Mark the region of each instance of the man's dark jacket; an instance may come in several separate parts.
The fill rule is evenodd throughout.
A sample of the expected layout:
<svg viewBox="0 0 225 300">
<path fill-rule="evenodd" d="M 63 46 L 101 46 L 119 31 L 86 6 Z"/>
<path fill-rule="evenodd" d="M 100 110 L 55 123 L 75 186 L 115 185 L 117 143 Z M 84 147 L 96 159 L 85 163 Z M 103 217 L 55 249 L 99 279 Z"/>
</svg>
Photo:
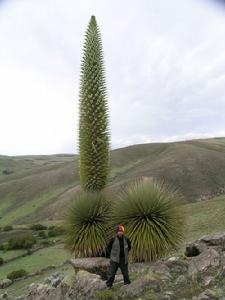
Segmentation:
<svg viewBox="0 0 225 300">
<path fill-rule="evenodd" d="M 128 252 L 129 252 L 131 248 L 131 244 L 129 238 L 123 235 L 123 236 L 120 237 L 116 236 L 111 238 L 106 248 L 106 256 L 111 258 L 110 259 L 113 261 L 119 263 L 121 259 L 124 259 L 126 265 L 127 262 L 128 264 Z"/>
</svg>

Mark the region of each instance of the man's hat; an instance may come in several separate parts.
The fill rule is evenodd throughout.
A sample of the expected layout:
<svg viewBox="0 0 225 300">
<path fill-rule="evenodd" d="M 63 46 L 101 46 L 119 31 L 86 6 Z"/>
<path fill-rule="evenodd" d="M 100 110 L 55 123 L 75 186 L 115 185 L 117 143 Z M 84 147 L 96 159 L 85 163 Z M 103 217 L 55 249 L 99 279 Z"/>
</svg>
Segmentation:
<svg viewBox="0 0 225 300">
<path fill-rule="evenodd" d="M 123 224 L 120 224 L 116 226 L 116 232 L 118 233 L 119 232 L 123 232 L 124 234 L 125 229 Z"/>
</svg>

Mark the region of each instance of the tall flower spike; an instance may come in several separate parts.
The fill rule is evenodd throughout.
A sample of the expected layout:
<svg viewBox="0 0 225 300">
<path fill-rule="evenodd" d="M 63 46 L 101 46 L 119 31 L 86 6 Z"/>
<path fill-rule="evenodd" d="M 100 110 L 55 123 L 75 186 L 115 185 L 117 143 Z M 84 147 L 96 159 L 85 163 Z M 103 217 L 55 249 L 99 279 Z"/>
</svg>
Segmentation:
<svg viewBox="0 0 225 300">
<path fill-rule="evenodd" d="M 87 29 L 83 49 L 83 55 L 81 67 L 81 75 L 79 101 L 79 168 L 81 183 L 84 190 L 89 191 L 100 191 L 106 186 L 109 170 L 109 164 L 110 158 L 109 145 L 108 112 L 106 90 L 105 75 L 103 63 L 103 55 L 100 32 L 96 22 L 95 16 L 92 16 Z"/>
</svg>

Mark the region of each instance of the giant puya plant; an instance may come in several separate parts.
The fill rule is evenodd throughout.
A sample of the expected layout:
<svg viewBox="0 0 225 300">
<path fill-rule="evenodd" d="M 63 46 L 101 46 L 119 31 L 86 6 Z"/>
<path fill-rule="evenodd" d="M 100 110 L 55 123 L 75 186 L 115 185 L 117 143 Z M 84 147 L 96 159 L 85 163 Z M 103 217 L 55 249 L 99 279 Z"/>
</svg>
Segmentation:
<svg viewBox="0 0 225 300">
<path fill-rule="evenodd" d="M 107 99 L 102 47 L 100 32 L 94 16 L 92 16 L 89 23 L 86 33 L 83 50 L 83 56 L 81 68 L 81 77 L 79 103 L 80 104 L 79 111 L 79 168 L 81 184 L 85 191 L 100 191 L 105 187 L 109 170 L 109 140 Z"/>
<path fill-rule="evenodd" d="M 109 228 L 110 204 L 106 196 L 102 191 L 106 185 L 109 169 L 109 138 L 106 90 L 103 62 L 103 57 L 100 33 L 95 17 L 92 16 L 89 23 L 85 37 L 82 62 L 81 67 L 81 76 L 79 102 L 79 171 L 81 184 L 83 191 L 77 195 L 74 202 L 68 210 L 65 219 L 65 225 L 67 232 L 65 239 L 65 244 L 75 255 L 75 257 L 84 257 L 96 255 L 101 252 L 105 245 Z"/>
</svg>

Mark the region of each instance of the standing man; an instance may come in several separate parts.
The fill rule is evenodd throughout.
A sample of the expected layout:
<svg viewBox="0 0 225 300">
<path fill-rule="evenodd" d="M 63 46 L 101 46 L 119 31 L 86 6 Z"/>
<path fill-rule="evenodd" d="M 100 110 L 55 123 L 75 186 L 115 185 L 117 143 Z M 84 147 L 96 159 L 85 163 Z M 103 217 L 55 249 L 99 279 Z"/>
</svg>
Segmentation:
<svg viewBox="0 0 225 300">
<path fill-rule="evenodd" d="M 116 226 L 116 233 L 115 237 L 111 238 L 106 248 L 106 252 L 108 257 L 110 257 L 110 263 L 108 279 L 105 284 L 109 287 L 112 287 L 118 267 L 120 267 L 124 280 L 124 284 L 130 284 L 130 281 L 128 273 L 128 252 L 129 252 L 131 248 L 131 244 L 129 238 L 124 235 L 124 224 L 120 224 Z"/>
</svg>

